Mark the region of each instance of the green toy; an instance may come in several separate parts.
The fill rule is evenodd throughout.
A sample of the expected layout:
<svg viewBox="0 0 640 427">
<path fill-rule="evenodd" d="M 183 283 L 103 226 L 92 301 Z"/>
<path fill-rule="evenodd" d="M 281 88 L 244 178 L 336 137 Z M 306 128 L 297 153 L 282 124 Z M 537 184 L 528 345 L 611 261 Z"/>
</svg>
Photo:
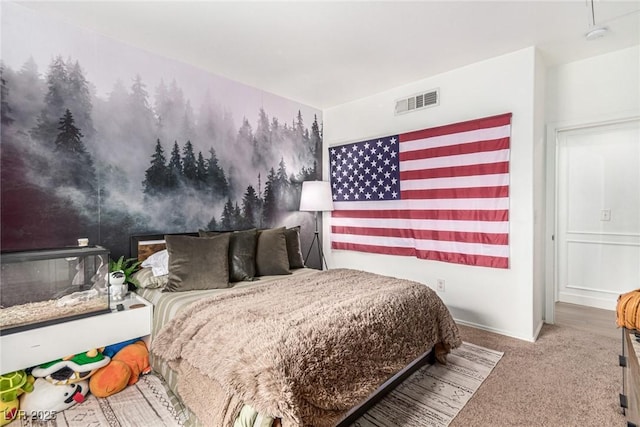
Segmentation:
<svg viewBox="0 0 640 427">
<path fill-rule="evenodd" d="M 0 375 L 0 400 L 3 402 L 9 402 L 15 400 L 18 396 L 24 392 L 31 392 L 33 389 L 33 381 L 30 381 L 28 376 L 24 370 L 20 370 L 18 371 L 12 372 Z"/>
</svg>

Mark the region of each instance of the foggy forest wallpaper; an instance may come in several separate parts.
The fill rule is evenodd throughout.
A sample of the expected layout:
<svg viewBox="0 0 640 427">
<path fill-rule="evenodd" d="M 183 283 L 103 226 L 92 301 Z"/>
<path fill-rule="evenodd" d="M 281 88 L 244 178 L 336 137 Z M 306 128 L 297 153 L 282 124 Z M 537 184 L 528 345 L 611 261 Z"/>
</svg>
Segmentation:
<svg viewBox="0 0 640 427">
<path fill-rule="evenodd" d="M 314 235 L 311 214 L 297 212 L 302 181 L 320 179 L 322 124 L 320 111 L 133 47 L 39 15 L 16 4 L 7 4 L 2 13 L 1 104 L 1 244 L 2 251 L 71 246 L 82 236 L 111 250 L 113 256 L 128 255 L 129 236 L 137 234 L 261 228 L 283 225 L 302 225 L 303 249 Z"/>
</svg>

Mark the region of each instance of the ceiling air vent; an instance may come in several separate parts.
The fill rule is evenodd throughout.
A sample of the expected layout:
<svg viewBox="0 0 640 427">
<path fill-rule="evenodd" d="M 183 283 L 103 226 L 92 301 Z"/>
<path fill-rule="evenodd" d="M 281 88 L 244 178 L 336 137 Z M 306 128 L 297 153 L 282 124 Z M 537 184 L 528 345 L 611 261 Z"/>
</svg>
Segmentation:
<svg viewBox="0 0 640 427">
<path fill-rule="evenodd" d="M 425 108 L 439 105 L 439 89 L 435 89 L 430 91 L 411 96 L 407 98 L 401 99 L 396 101 L 395 110 L 395 114 L 401 114 Z"/>
</svg>

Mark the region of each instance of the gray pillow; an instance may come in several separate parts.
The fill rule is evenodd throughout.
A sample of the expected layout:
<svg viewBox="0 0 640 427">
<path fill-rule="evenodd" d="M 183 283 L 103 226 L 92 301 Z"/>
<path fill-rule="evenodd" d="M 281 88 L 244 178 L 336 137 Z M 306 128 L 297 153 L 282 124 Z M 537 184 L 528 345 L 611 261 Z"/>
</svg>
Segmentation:
<svg viewBox="0 0 640 427">
<path fill-rule="evenodd" d="M 289 264 L 289 260 L 287 250 L 285 232 L 285 227 L 269 229 L 258 231 L 256 254 L 256 276 L 273 275 L 278 275 L 291 274 Z"/>
<path fill-rule="evenodd" d="M 300 230 L 300 226 L 296 226 L 285 230 L 285 236 L 288 256 L 289 262 L 290 269 L 301 268 L 305 267 L 301 248 L 300 238 L 299 234 Z"/>
<path fill-rule="evenodd" d="M 230 236 L 228 257 L 229 267 L 229 282 L 252 281 L 256 275 L 255 262 L 255 258 L 257 238 L 257 228 L 248 230 L 229 232 Z M 222 232 L 199 230 L 200 237 L 210 237 L 222 234 Z"/>
<path fill-rule="evenodd" d="M 199 237 L 168 235 L 165 237 L 169 258 L 169 280 L 163 291 L 170 292 L 224 288 L 228 287 L 229 282 L 228 259 L 229 234 L 223 234 L 215 237 Z"/>
</svg>

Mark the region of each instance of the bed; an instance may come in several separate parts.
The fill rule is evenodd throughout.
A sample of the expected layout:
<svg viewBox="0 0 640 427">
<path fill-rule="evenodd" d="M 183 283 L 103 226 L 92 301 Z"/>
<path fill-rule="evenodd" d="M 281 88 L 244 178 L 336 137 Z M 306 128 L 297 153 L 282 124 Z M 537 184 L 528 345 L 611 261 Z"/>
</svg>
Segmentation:
<svg viewBox="0 0 640 427">
<path fill-rule="evenodd" d="M 179 235 L 148 235 L 131 237 L 131 255 L 147 261 L 145 268 L 136 274 L 143 282 L 136 292 L 155 305 L 151 346 L 151 365 L 180 399 L 189 414 L 188 424 L 222 427 L 283 426 L 348 426 L 393 387 L 425 363 L 434 363 L 434 348 L 439 348 L 441 355 L 461 344 L 458 330 L 446 307 L 433 291 L 422 284 L 350 269 L 317 270 L 305 268 L 300 249 L 298 229 L 281 227 L 267 230 L 248 230 L 224 233 L 187 233 Z M 155 282 L 164 275 L 153 275 L 153 258 L 163 259 L 167 270 L 166 281 Z M 201 265 L 214 265 L 216 279 L 211 279 L 211 271 L 200 278 Z"/>
</svg>

